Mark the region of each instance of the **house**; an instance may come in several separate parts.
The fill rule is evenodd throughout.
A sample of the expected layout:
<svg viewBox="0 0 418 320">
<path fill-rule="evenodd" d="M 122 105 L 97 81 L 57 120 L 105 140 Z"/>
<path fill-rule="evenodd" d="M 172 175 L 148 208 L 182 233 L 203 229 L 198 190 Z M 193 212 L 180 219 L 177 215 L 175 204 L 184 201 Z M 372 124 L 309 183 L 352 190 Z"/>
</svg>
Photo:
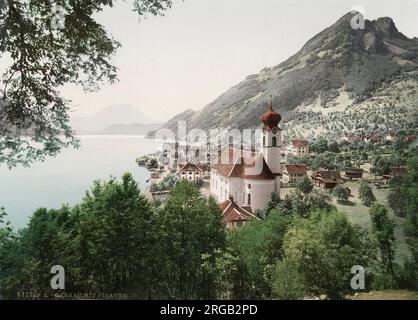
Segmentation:
<svg viewBox="0 0 418 320">
<path fill-rule="evenodd" d="M 391 178 L 395 177 L 399 177 L 402 178 L 407 174 L 407 170 L 406 168 L 398 167 L 391 167 L 387 173 L 383 174 L 383 178 L 387 183 Z"/>
<path fill-rule="evenodd" d="M 283 167 L 282 176 L 281 180 L 284 184 L 293 185 L 301 181 L 306 174 L 308 169 L 306 165 L 304 164 L 285 164 Z"/>
<path fill-rule="evenodd" d="M 288 145 L 287 152 L 288 154 L 293 155 L 297 157 L 301 157 L 305 155 L 309 154 L 309 142 L 306 140 L 292 140 L 290 144 Z"/>
<path fill-rule="evenodd" d="M 404 144 L 405 143 L 409 143 L 413 142 L 416 138 L 416 136 L 414 135 L 409 135 L 407 136 L 403 139 Z"/>
<path fill-rule="evenodd" d="M 159 171 L 151 171 L 150 177 L 152 178 L 150 179 L 156 180 L 154 179 L 159 179 L 160 177 L 159 173 L 157 172 Z"/>
<path fill-rule="evenodd" d="M 206 179 L 210 177 L 210 166 L 201 164 L 198 164 L 190 160 L 185 163 L 178 166 L 177 175 L 178 176 L 180 180 L 195 181 L 199 180 L 200 179 Z"/>
<path fill-rule="evenodd" d="M 388 141 L 393 141 L 395 137 L 395 133 L 394 135 L 393 131 L 391 131 L 386 135 L 385 140 Z"/>
<path fill-rule="evenodd" d="M 316 171 L 312 173 L 311 178 L 312 181 L 315 186 L 321 187 L 325 189 L 326 190 L 331 190 L 336 186 L 343 183 L 344 181 L 339 172 L 339 171 L 332 170 L 328 170 L 320 168 Z"/>
<path fill-rule="evenodd" d="M 345 176 L 351 180 L 354 179 L 361 179 L 363 176 L 363 169 L 359 168 L 349 167 L 350 168 L 345 168 Z"/>
<path fill-rule="evenodd" d="M 254 215 L 250 206 L 239 206 L 234 200 L 231 195 L 228 200 L 226 200 L 220 204 L 220 206 L 222 213 L 222 222 L 227 229 L 233 229 L 237 227 L 241 226 L 252 220 L 259 220 L 259 218 Z"/>
<path fill-rule="evenodd" d="M 263 131 L 261 139 L 261 150 L 257 151 L 240 149 L 239 150 L 229 147 L 221 151 L 219 156 L 212 162 L 210 174 L 210 191 L 213 197 L 220 203 L 228 200 L 231 195 L 237 205 L 251 207 L 252 211 L 264 208 L 270 198 L 272 191 L 280 196 L 280 188 L 281 166 L 280 162 L 281 130 L 278 126 L 282 117 L 270 106 L 267 111 L 262 114 L 260 118 L 263 124 Z"/>
<path fill-rule="evenodd" d="M 340 141 L 353 142 L 357 141 L 357 140 L 356 136 L 352 134 L 347 134 L 349 135 L 345 135 L 341 137 L 340 136 Z"/>
<path fill-rule="evenodd" d="M 367 142 L 376 143 L 381 143 L 385 141 L 385 137 L 384 137 L 380 135 L 370 135 L 368 136 L 367 137 L 365 141 Z"/>
<path fill-rule="evenodd" d="M 366 136 L 364 130 L 363 130 L 359 133 L 361 134 L 356 134 L 350 133 L 341 137 L 340 136 L 340 141 L 344 141 L 352 143 L 353 142 L 359 141 L 360 142 L 365 142 L 366 138 Z"/>
</svg>

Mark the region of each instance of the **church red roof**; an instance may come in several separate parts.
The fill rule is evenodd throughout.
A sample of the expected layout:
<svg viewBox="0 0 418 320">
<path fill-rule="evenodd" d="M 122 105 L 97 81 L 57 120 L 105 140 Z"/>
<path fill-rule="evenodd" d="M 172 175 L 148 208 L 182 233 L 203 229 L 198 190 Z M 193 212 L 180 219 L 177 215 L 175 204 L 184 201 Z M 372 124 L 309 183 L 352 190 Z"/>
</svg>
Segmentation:
<svg viewBox="0 0 418 320">
<path fill-rule="evenodd" d="M 279 114 L 273 110 L 271 104 L 267 111 L 262 114 L 260 118 L 266 128 L 271 129 L 278 126 L 279 122 L 281 121 L 281 117 L 280 114 Z"/>
<path fill-rule="evenodd" d="M 250 151 L 231 149 L 223 151 L 228 153 L 227 164 L 223 164 L 222 156 L 217 158 L 212 165 L 212 168 L 218 171 L 219 174 L 226 177 L 241 178 L 257 180 L 274 180 L 276 176 L 274 173 L 272 173 L 263 156 L 254 152 Z M 260 163 L 260 168 L 255 167 Z"/>
</svg>

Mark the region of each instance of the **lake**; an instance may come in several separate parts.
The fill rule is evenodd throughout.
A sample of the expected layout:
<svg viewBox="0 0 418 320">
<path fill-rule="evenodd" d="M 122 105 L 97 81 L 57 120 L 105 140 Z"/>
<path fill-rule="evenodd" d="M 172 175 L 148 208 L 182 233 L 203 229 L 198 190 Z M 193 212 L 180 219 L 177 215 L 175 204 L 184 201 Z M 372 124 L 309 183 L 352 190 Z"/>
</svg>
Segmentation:
<svg viewBox="0 0 418 320">
<path fill-rule="evenodd" d="M 25 227 L 32 213 L 39 207 L 58 208 L 65 203 L 73 205 L 79 202 L 96 179 L 108 179 L 111 175 L 120 178 L 123 173 L 128 172 L 132 173 L 143 191 L 146 186 L 146 181 L 149 177 L 149 173 L 145 168 L 137 166 L 135 159 L 139 156 L 155 152 L 159 147 L 161 143 L 138 136 L 80 136 L 81 146 L 78 150 L 66 149 L 55 158 L 48 158 L 45 162 L 35 163 L 29 168 L 18 167 L 11 170 L 4 166 L 0 166 L 0 206 L 5 208 L 9 219 L 16 228 Z"/>
</svg>

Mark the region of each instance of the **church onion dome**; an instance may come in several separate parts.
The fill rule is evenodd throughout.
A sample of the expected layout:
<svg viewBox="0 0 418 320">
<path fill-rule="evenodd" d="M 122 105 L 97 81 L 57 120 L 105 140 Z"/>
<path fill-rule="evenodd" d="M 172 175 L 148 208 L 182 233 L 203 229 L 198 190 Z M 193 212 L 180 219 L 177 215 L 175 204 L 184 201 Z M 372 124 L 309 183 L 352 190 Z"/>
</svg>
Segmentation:
<svg viewBox="0 0 418 320">
<path fill-rule="evenodd" d="M 266 128 L 271 129 L 278 126 L 279 122 L 281 121 L 281 117 L 280 114 L 274 111 L 271 105 L 270 105 L 267 111 L 262 114 L 260 118 Z"/>
</svg>

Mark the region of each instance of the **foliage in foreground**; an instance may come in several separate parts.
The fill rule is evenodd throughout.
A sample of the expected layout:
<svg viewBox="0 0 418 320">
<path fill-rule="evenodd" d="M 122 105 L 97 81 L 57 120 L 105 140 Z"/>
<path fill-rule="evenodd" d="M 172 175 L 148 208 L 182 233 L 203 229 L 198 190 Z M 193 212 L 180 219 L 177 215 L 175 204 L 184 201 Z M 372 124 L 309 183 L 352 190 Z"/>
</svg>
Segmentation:
<svg viewBox="0 0 418 320">
<path fill-rule="evenodd" d="M 375 204 L 370 211 L 373 223 L 372 230 L 364 230 L 350 224 L 345 216 L 330 205 L 324 206 L 327 198 L 305 186 L 305 193 L 298 190 L 288 199 L 271 198 L 264 220 L 252 222 L 227 233 L 221 223 L 221 213 L 215 200 L 202 197 L 197 187 L 187 182 L 178 182 L 174 187 L 167 202 L 162 205 L 149 203 L 140 192 L 131 174 L 125 174 L 120 181 L 113 178 L 107 181 L 97 181 L 79 204 L 73 207 L 64 206 L 57 210 L 37 209 L 26 228 L 16 233 L 7 222 L 4 210 L 0 210 L 0 295 L 7 298 L 19 298 L 19 292 L 26 291 L 38 294 L 42 297 L 51 297 L 55 292 L 50 289 L 51 265 L 64 265 L 66 277 L 66 294 L 87 293 L 121 293 L 130 298 L 153 299 L 295 299 L 325 295 L 329 298 L 343 298 L 353 293 L 350 284 L 352 265 L 363 265 L 366 269 L 366 289 L 381 288 L 402 288 L 417 289 L 416 260 L 409 258 L 402 265 L 394 262 L 393 224 L 382 205 Z M 410 234 L 411 244 L 414 238 Z"/>
<path fill-rule="evenodd" d="M 96 14 L 108 7 L 113 7 L 115 0 L 44 1 L 3 0 L 0 3 L 0 64 L 4 67 L 0 75 L 0 151 L 0 162 L 12 167 L 18 165 L 29 165 L 34 161 L 44 160 L 46 156 L 54 156 L 64 147 L 78 147 L 78 142 L 70 125 L 69 114 L 70 102 L 61 95 L 60 88 L 65 85 L 72 84 L 78 85 L 86 91 L 97 90 L 103 83 L 114 83 L 117 79 L 117 69 L 112 63 L 112 59 L 120 44 L 109 35 L 103 26 L 95 20 Z M 132 0 L 134 9 L 141 16 L 148 15 L 162 15 L 172 4 L 172 0 Z"/>
</svg>

